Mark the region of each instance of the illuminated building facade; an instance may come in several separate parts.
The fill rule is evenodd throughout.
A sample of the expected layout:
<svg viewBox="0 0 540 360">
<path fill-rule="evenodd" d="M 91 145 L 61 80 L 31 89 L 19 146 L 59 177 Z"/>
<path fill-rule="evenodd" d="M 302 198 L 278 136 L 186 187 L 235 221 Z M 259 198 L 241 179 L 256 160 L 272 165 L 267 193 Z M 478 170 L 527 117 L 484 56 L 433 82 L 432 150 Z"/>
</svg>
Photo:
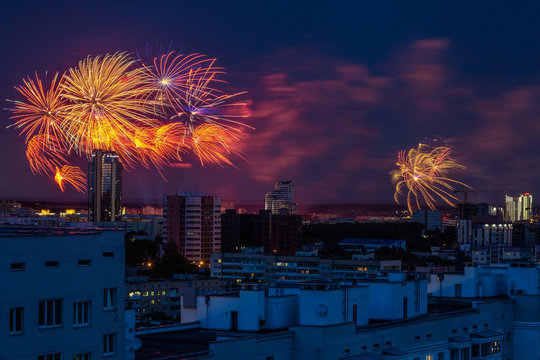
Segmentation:
<svg viewBox="0 0 540 360">
<path fill-rule="evenodd" d="M 509 196 L 507 193 L 505 196 L 505 206 L 506 204 L 505 219 L 507 221 L 513 222 L 522 221 L 527 221 L 531 220 L 533 211 L 532 194 L 527 193 L 516 196 Z"/>
<path fill-rule="evenodd" d="M 265 210 L 269 210 L 273 214 L 278 214 L 284 210 L 285 210 L 290 214 L 297 214 L 297 204 L 293 202 L 293 195 L 294 185 L 292 181 L 280 181 L 275 184 L 275 190 L 265 194 Z"/>
<path fill-rule="evenodd" d="M 95 222 L 110 221 L 120 221 L 122 213 L 122 164 L 117 154 L 113 152 L 100 150 L 94 150 L 89 165 L 88 188 L 89 214 L 88 215 L 89 221 Z"/>
<path fill-rule="evenodd" d="M 175 243 L 180 253 L 189 260 L 203 266 L 207 266 L 210 260 L 210 253 L 221 251 L 221 198 L 213 196 L 208 196 L 198 193 L 185 193 L 181 195 L 166 196 L 164 207 L 164 236 L 166 241 Z"/>
</svg>

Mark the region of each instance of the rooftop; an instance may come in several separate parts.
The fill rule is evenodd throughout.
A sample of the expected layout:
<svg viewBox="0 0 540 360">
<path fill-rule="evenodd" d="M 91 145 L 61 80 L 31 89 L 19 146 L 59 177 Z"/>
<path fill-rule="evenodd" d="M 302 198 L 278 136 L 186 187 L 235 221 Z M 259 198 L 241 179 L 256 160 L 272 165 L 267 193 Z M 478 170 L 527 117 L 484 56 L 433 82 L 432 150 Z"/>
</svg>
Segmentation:
<svg viewBox="0 0 540 360">
<path fill-rule="evenodd" d="M 100 235 L 103 231 L 99 229 L 95 228 L 84 228 L 50 227 L 19 226 L 0 226 L 0 237 L 20 237 L 43 236 L 56 236 L 79 235 Z"/>
</svg>

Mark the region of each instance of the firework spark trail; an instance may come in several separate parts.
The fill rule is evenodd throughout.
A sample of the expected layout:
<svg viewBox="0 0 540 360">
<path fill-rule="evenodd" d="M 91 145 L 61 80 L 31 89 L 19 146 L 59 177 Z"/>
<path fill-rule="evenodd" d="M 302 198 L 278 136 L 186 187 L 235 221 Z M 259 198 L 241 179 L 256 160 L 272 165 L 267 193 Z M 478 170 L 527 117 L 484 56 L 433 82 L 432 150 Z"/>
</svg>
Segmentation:
<svg viewBox="0 0 540 360">
<path fill-rule="evenodd" d="M 151 88 L 151 98 L 155 106 L 153 111 L 166 117 L 168 113 L 176 113 L 183 107 L 182 103 L 186 101 L 185 94 L 189 86 L 189 80 L 191 77 L 202 78 L 210 78 L 214 82 L 224 82 L 216 78 L 216 75 L 224 73 L 223 69 L 214 66 L 216 59 L 212 59 L 200 54 L 194 54 L 186 55 L 180 54 L 175 56 L 175 52 L 171 51 L 153 59 L 152 64 L 147 65 L 143 62 L 142 66 L 145 83 Z M 211 88 L 212 91 L 218 91 L 217 89 Z"/>
<path fill-rule="evenodd" d="M 60 168 L 56 167 L 55 172 L 54 180 L 58 185 L 61 191 L 64 192 L 64 187 L 65 183 L 72 185 L 76 190 L 80 192 L 84 192 L 86 187 L 86 183 L 85 176 L 84 172 L 78 167 L 74 166 L 65 165 Z"/>
<path fill-rule="evenodd" d="M 54 136 L 47 136 L 42 134 L 38 134 L 29 139 L 27 143 L 26 154 L 32 172 L 37 175 L 38 174 L 49 175 L 54 174 L 55 169 L 59 164 L 67 162 L 66 158 L 63 152 L 63 143 Z"/>
<path fill-rule="evenodd" d="M 195 128 L 191 139 L 193 151 L 199 158 L 202 166 L 205 162 L 207 163 L 221 165 L 225 163 L 226 164 L 233 166 L 233 164 L 230 159 L 231 155 L 241 155 L 240 149 L 237 145 L 240 143 L 238 134 L 232 134 L 221 127 L 213 124 L 203 124 Z"/>
<path fill-rule="evenodd" d="M 228 94 L 219 89 L 218 85 L 227 83 L 218 77 L 225 71 L 215 65 L 216 60 L 199 54 L 176 55 L 173 50 L 156 57 L 148 65 L 124 52 L 86 58 L 62 76 L 55 74 L 49 87 L 45 87 L 39 77 L 23 79 L 23 85 L 15 88 L 26 100 L 13 102 L 11 119 L 15 120 L 13 125 L 26 137 L 27 146 L 26 155 L 33 173 L 53 176 L 62 191 L 66 182 L 81 192 L 83 188 L 84 174 L 79 168 L 66 165 L 68 157 L 73 154 L 89 157 L 97 149 L 116 152 L 128 168 L 140 165 L 146 168 L 155 168 L 165 180 L 162 170 L 168 167 L 177 167 L 186 153 L 191 153 L 198 157 L 201 164 L 233 165 L 232 156 L 240 156 L 246 128 L 251 128 L 242 121 L 250 116 L 249 102 L 237 100 L 244 92 Z"/>
<path fill-rule="evenodd" d="M 50 139 L 54 142 L 58 139 L 63 139 L 65 135 L 61 127 L 62 113 L 65 102 L 60 96 L 62 79 L 57 72 L 53 77 L 49 87 L 44 86 L 42 81 L 36 73 L 34 79 L 29 77 L 23 80 L 23 85 L 14 88 L 24 97 L 26 101 L 13 101 L 14 108 L 10 109 L 13 114 L 11 118 L 17 121 L 13 124 L 15 128 L 20 129 L 20 134 L 25 136 L 27 142 L 34 136 L 43 136 L 46 145 Z"/>
<path fill-rule="evenodd" d="M 132 149 L 129 145 L 131 139 L 141 125 L 151 126 L 156 123 L 152 120 L 150 109 L 147 102 L 141 101 L 141 97 L 150 89 L 141 85 L 142 73 L 140 68 L 132 69 L 134 62 L 126 53 L 121 52 L 113 55 L 107 55 L 103 57 L 89 57 L 80 62 L 78 67 L 70 69 L 62 86 L 61 96 L 70 101 L 65 107 L 66 115 L 62 123 L 69 139 L 79 154 L 90 155 L 94 149 L 102 149 L 116 151 L 122 159 L 126 160 L 132 156 Z"/>
<path fill-rule="evenodd" d="M 419 146 L 408 151 L 399 151 L 397 165 L 399 169 L 392 172 L 392 179 L 396 184 L 394 195 L 395 202 L 399 203 L 402 196 L 406 195 L 408 209 L 411 215 L 415 209 L 420 209 L 423 202 L 431 209 L 435 210 L 437 201 L 441 200 L 451 206 L 455 206 L 455 201 L 459 200 L 453 193 L 456 185 L 471 188 L 467 185 L 448 176 L 451 172 L 458 169 L 464 169 L 464 166 L 456 162 L 451 156 L 451 148 L 444 146 L 432 148 L 425 144 L 419 144 Z"/>
</svg>

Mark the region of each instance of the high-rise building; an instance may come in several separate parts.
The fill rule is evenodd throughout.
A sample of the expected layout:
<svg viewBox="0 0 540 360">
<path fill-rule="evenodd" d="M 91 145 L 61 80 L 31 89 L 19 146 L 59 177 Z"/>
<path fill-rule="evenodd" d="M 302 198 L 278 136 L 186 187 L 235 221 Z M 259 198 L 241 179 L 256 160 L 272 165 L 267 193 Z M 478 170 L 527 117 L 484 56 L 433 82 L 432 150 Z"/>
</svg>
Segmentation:
<svg viewBox="0 0 540 360">
<path fill-rule="evenodd" d="M 505 220 L 512 222 L 523 221 L 527 221 L 531 220 L 533 211 L 532 198 L 532 194 L 527 193 L 516 196 L 509 196 L 507 193 L 505 196 L 505 203 L 506 207 L 505 212 Z"/>
<path fill-rule="evenodd" d="M 120 221 L 122 213 L 122 164 L 117 154 L 110 151 L 98 150 L 94 150 L 91 156 L 91 160 L 89 164 L 88 187 L 88 193 L 89 209 L 88 213 L 89 221 L 97 222 L 110 221 Z"/>
<path fill-rule="evenodd" d="M 292 181 L 280 181 L 275 184 L 275 190 L 265 194 L 265 210 L 269 210 L 273 214 L 278 214 L 284 210 L 290 214 L 297 214 L 297 204 L 293 202 L 293 193 L 294 185 Z"/>
<path fill-rule="evenodd" d="M 208 196 L 198 193 L 184 193 L 181 195 L 173 195 L 165 197 L 164 212 L 164 237 L 167 242 L 174 242 L 182 255 L 189 260 L 203 266 L 208 266 L 210 259 L 210 253 L 221 251 L 221 198 L 213 196 Z"/>
</svg>

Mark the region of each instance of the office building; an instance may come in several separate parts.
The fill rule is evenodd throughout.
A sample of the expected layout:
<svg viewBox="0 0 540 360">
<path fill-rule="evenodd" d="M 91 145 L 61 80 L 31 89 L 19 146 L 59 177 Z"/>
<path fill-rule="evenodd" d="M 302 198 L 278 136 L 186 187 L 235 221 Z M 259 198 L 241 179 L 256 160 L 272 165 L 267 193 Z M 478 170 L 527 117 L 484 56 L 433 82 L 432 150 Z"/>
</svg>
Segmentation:
<svg viewBox="0 0 540 360">
<path fill-rule="evenodd" d="M 75 359 L 124 359 L 124 334 L 125 330 L 124 311 L 124 237 L 122 232 L 113 231 L 99 232 L 94 230 L 30 229 L 17 230 L 12 228 L 0 229 L 0 261 L 1 275 L 0 290 L 2 297 L 0 304 L 0 358 L 7 360 L 31 359 L 38 360 Z"/>
<path fill-rule="evenodd" d="M 269 211 L 273 214 L 279 214 L 285 212 L 289 214 L 297 214 L 297 204 L 293 200 L 293 195 L 294 185 L 292 181 L 280 181 L 275 184 L 275 190 L 265 194 L 265 210 Z"/>
<path fill-rule="evenodd" d="M 122 214 L 122 164 L 118 155 L 113 152 L 101 150 L 94 150 L 91 156 L 91 160 L 89 164 L 88 181 L 88 198 L 89 206 L 88 215 L 89 221 L 95 222 L 110 221 L 120 221 Z"/>
<path fill-rule="evenodd" d="M 222 251 L 239 251 L 244 248 L 255 247 L 263 247 L 265 252 L 293 255 L 299 247 L 301 234 L 302 219 L 302 215 L 296 215 L 282 214 L 276 215 L 266 210 L 262 210 L 257 214 L 239 214 L 234 210 L 228 210 L 221 215 L 222 233 Z"/>
<path fill-rule="evenodd" d="M 198 193 L 184 193 L 181 195 L 170 195 L 165 198 L 164 211 L 164 222 L 163 229 L 164 237 L 167 242 L 174 242 L 182 255 L 190 261 L 202 266 L 208 266 L 210 259 L 210 253 L 221 251 L 221 198 L 213 196 L 208 196 Z"/>
<path fill-rule="evenodd" d="M 509 196 L 507 193 L 505 196 L 505 220 L 509 222 L 528 221 L 532 219 L 533 210 L 532 198 L 532 194 L 527 193 L 516 196 Z"/>
</svg>

